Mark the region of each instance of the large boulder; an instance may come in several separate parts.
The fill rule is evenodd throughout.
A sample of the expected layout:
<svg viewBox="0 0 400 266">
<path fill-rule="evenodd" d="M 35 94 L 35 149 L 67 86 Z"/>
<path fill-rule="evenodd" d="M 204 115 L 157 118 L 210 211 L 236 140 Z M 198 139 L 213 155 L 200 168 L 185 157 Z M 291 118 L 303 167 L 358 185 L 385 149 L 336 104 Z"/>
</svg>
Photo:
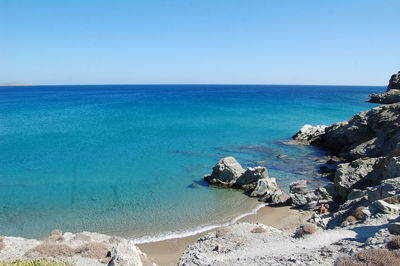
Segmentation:
<svg viewBox="0 0 400 266">
<path fill-rule="evenodd" d="M 300 131 L 295 134 L 292 138 L 304 144 L 310 144 L 317 140 L 319 136 L 325 133 L 325 130 L 327 126 L 323 125 L 312 126 L 310 125 L 304 125 L 300 130 Z"/>
<path fill-rule="evenodd" d="M 234 157 L 225 157 L 218 162 L 214 167 L 211 175 L 206 175 L 204 178 L 208 183 L 213 184 L 227 186 L 232 186 L 236 181 L 245 171 L 242 167 L 236 160 Z"/>
<path fill-rule="evenodd" d="M 234 185 L 237 187 L 245 189 L 245 190 L 254 189 L 259 179 L 269 178 L 267 167 L 262 167 L 258 166 L 256 167 L 250 167 L 239 177 L 237 179 Z"/>
<path fill-rule="evenodd" d="M 264 179 L 259 179 L 255 188 L 251 194 L 252 195 L 249 196 L 261 198 L 259 199 L 268 203 L 277 204 L 282 204 L 287 202 L 289 198 L 289 196 L 279 188 L 275 178 L 262 178 Z"/>
<path fill-rule="evenodd" d="M 364 189 L 369 186 L 377 185 L 381 180 L 383 171 L 382 166 L 384 158 L 368 158 L 358 159 L 349 163 L 343 163 L 338 165 L 337 170 L 335 174 L 334 181 L 334 186 L 336 191 L 336 195 L 339 201 L 343 202 L 347 200 L 348 195 L 352 189 Z"/>
</svg>

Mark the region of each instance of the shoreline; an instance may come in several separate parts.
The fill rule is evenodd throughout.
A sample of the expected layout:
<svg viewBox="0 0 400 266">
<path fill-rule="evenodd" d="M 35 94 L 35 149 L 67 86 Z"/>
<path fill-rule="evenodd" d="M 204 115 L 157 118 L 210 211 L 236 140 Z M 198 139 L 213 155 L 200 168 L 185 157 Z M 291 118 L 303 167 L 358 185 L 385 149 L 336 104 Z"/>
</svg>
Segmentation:
<svg viewBox="0 0 400 266">
<path fill-rule="evenodd" d="M 238 212 L 233 218 L 223 223 L 217 223 L 209 225 L 199 226 L 193 229 L 188 230 L 176 231 L 170 231 L 162 232 L 156 236 L 146 236 L 130 239 L 137 245 L 144 244 L 148 244 L 163 241 L 167 241 L 172 239 L 176 239 L 189 237 L 201 234 L 215 230 L 219 228 L 231 225 L 248 216 L 254 215 L 262 208 L 266 206 L 266 204 L 261 202 L 254 198 L 249 198 L 248 202 L 254 201 L 255 207 L 251 208 L 250 211 L 242 213 Z M 230 213 L 223 213 L 227 216 Z"/>
<path fill-rule="evenodd" d="M 214 228 L 188 236 L 174 238 L 151 242 L 145 243 L 137 243 L 136 246 L 158 265 L 162 266 L 177 265 L 178 261 L 182 254 L 188 246 L 193 244 L 201 237 L 219 229 L 239 222 L 252 223 L 260 223 L 283 231 L 290 232 L 294 231 L 297 226 L 305 221 L 310 217 L 312 212 L 308 211 L 301 211 L 293 209 L 289 206 L 273 207 L 263 204 L 254 212 L 246 215 L 242 215 L 230 223 L 218 226 Z"/>
</svg>

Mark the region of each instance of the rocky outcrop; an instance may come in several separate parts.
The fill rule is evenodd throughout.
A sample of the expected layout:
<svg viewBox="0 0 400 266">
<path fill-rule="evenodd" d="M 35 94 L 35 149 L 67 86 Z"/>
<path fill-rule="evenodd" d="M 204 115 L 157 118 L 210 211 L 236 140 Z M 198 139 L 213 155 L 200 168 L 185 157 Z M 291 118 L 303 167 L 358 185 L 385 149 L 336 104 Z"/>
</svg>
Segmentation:
<svg viewBox="0 0 400 266">
<path fill-rule="evenodd" d="M 284 204 L 289 198 L 289 196 L 279 188 L 275 178 L 271 178 L 269 177 L 267 168 L 258 166 L 256 167 L 250 167 L 245 171 L 240 164 L 232 157 L 227 157 L 220 160 L 213 168 L 212 174 L 204 176 L 204 178 L 209 184 L 227 187 L 242 189 L 248 192 L 250 196 L 259 198 L 259 200 L 269 203 L 276 204 Z"/>
<path fill-rule="evenodd" d="M 236 160 L 234 157 L 225 157 L 218 162 L 214 167 L 211 175 L 206 175 L 204 178 L 208 183 L 216 185 L 227 186 L 232 186 L 236 181 L 245 171 L 242 167 Z"/>
<path fill-rule="evenodd" d="M 370 99 L 369 102 L 375 103 L 390 104 L 400 102 L 400 89 L 392 89 L 392 90 L 382 93 L 374 93 L 369 95 Z"/>
<path fill-rule="evenodd" d="M 4 237 L 2 241 L 4 245 L 3 249 L 0 253 L 0 261 L 11 261 L 19 259 L 27 259 L 46 258 L 55 261 L 61 261 L 66 262 L 72 265 L 135 265 L 139 266 L 144 265 L 155 265 L 150 259 L 135 246 L 133 242 L 117 237 L 113 237 L 96 233 L 84 232 L 73 234 L 68 232 L 63 234 L 58 230 L 54 230 L 48 238 L 42 241 L 17 237 Z"/>
<path fill-rule="evenodd" d="M 400 90 L 400 70 L 397 74 L 393 74 L 390 79 L 389 81 L 389 85 L 388 86 L 387 91 L 394 90 Z"/>
<path fill-rule="evenodd" d="M 396 149 L 396 145 L 400 142 L 400 132 L 398 129 L 400 122 L 400 102 L 395 104 L 379 106 L 368 111 L 362 112 L 354 116 L 347 122 L 340 122 L 327 127 L 323 133 L 316 136 L 311 133 L 309 138 L 313 139 L 312 144 L 320 147 L 332 153 L 348 159 L 352 160 L 364 157 L 375 157 L 386 156 L 390 154 Z M 297 139 L 298 134 L 292 137 Z M 302 137 L 300 141 L 306 138 Z"/>
<path fill-rule="evenodd" d="M 375 103 L 379 103 L 388 104 L 400 102 L 400 70 L 397 74 L 393 74 L 390 79 L 388 84 L 387 91 L 383 93 L 373 94 L 369 95 L 370 99 L 369 101 Z"/>
</svg>

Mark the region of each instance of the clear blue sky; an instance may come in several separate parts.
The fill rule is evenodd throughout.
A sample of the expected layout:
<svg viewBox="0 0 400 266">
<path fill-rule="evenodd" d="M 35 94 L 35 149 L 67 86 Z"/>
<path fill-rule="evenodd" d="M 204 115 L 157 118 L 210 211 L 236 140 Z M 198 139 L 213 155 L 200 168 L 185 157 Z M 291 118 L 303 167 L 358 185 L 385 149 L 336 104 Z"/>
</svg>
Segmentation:
<svg viewBox="0 0 400 266">
<path fill-rule="evenodd" d="M 12 82 L 42 84 L 163 83 L 244 83 L 279 84 L 335 84 L 386 85 L 391 74 L 400 70 L 399 0 L 341 0 L 337 1 L 311 0 L 263 0 L 158 0 L 126 1 L 120 0 L 0 0 L 0 83 Z"/>
</svg>

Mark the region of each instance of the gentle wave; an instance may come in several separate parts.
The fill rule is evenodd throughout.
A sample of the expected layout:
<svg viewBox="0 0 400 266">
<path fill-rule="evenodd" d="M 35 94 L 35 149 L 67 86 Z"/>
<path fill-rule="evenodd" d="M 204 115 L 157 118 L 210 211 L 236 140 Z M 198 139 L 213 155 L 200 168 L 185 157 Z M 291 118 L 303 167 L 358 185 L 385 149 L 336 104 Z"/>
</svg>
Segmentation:
<svg viewBox="0 0 400 266">
<path fill-rule="evenodd" d="M 247 216 L 255 214 L 263 207 L 268 206 L 265 204 L 260 204 L 249 212 L 240 215 L 230 221 L 221 224 L 217 224 L 206 226 L 200 226 L 192 230 L 188 230 L 169 232 L 161 233 L 157 236 L 145 236 L 133 239 L 132 239 L 135 244 L 142 244 L 162 241 L 166 240 L 179 238 L 183 238 L 191 236 L 211 230 L 218 228 L 223 227 L 234 224 L 241 219 Z"/>
</svg>

